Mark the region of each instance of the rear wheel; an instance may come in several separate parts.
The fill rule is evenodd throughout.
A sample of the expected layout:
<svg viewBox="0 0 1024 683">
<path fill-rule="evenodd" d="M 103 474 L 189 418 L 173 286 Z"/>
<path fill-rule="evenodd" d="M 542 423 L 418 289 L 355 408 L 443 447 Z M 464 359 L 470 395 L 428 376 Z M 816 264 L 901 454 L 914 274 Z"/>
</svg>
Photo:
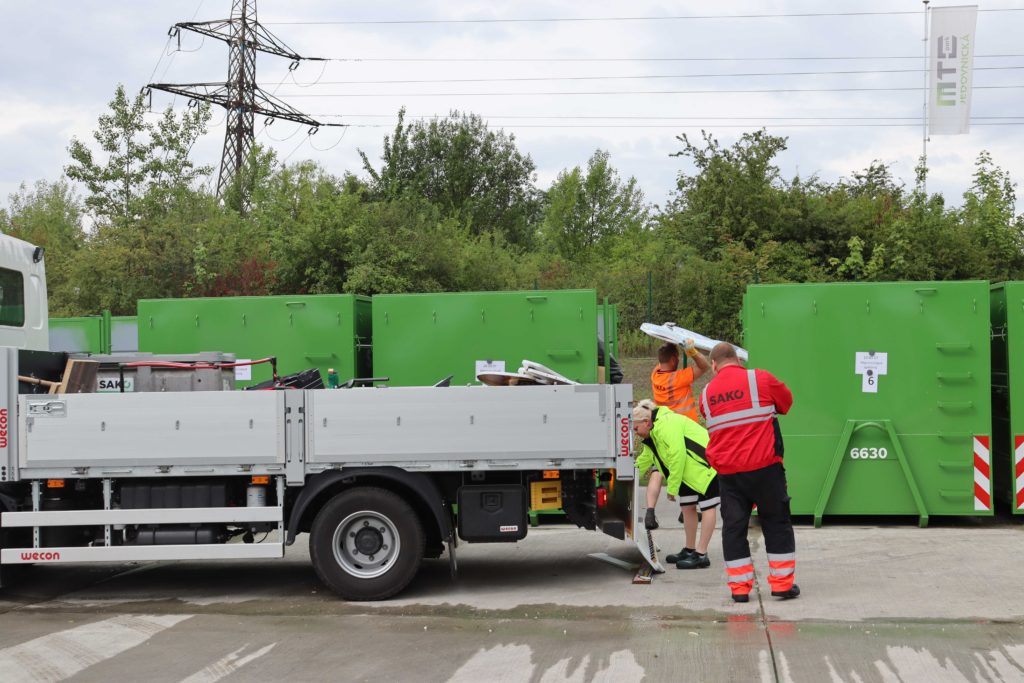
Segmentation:
<svg viewBox="0 0 1024 683">
<path fill-rule="evenodd" d="M 393 492 L 381 488 L 361 487 L 345 491 L 332 498 L 319 512 L 313 522 L 309 546 L 312 563 L 321 580 L 347 600 L 381 600 L 393 596 L 407 586 L 418 570 L 424 550 L 424 534 L 421 522 L 412 507 Z"/>
</svg>

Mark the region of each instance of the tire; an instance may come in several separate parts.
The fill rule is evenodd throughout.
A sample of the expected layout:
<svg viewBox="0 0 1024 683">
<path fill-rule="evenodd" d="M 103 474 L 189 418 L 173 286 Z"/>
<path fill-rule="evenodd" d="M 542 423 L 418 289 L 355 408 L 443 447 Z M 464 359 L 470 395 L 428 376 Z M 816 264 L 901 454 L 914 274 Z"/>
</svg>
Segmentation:
<svg viewBox="0 0 1024 683">
<path fill-rule="evenodd" d="M 384 600 L 396 594 L 406 587 L 418 571 L 423 558 L 425 538 L 421 521 L 411 506 L 393 492 L 376 487 L 359 487 L 342 492 L 327 502 L 314 519 L 310 533 L 310 556 L 317 575 L 329 587 L 346 600 L 359 601 Z"/>
</svg>

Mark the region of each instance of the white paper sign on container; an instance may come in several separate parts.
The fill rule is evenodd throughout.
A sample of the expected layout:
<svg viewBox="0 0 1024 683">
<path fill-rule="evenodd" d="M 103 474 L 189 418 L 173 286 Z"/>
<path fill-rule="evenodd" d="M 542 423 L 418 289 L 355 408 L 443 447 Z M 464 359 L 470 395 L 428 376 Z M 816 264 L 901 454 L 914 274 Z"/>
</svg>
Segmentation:
<svg viewBox="0 0 1024 683">
<path fill-rule="evenodd" d="M 878 393 L 879 377 L 887 374 L 887 353 L 870 351 L 871 352 L 855 352 L 855 372 L 862 376 L 862 393 Z"/>
<path fill-rule="evenodd" d="M 502 372 L 506 372 L 506 365 L 504 360 L 477 360 L 475 363 L 475 371 L 474 376 L 489 373 Z"/>
</svg>

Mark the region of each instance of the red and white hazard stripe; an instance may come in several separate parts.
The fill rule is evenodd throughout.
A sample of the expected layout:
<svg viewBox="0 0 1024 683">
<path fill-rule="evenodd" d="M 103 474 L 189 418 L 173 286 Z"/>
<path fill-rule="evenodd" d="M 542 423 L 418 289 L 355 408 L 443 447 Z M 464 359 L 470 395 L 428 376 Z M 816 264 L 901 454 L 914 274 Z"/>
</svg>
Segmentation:
<svg viewBox="0 0 1024 683">
<path fill-rule="evenodd" d="M 974 510 L 979 511 L 987 511 L 992 509 L 991 500 L 991 466 L 988 436 L 975 436 L 973 440 L 974 482 Z"/>
<path fill-rule="evenodd" d="M 1024 510 L 1024 436 L 1018 434 L 1015 438 L 1015 475 L 1014 479 L 1015 485 L 1015 501 L 1016 509 L 1020 510 Z"/>
</svg>

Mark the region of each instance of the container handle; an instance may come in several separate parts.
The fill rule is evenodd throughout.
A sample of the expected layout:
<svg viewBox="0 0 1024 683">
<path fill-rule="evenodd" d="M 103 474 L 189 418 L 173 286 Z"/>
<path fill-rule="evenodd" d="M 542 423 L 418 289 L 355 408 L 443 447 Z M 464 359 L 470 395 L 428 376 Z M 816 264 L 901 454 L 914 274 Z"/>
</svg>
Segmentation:
<svg viewBox="0 0 1024 683">
<path fill-rule="evenodd" d="M 920 294 L 937 294 L 937 288 L 933 287 L 917 287 L 919 288 L 914 288 L 914 292 Z"/>
<path fill-rule="evenodd" d="M 972 349 L 972 342 L 941 342 L 936 344 L 937 351 L 968 351 Z"/>
<path fill-rule="evenodd" d="M 974 437 L 972 433 L 943 433 L 941 432 L 936 434 L 936 437 L 942 440 L 968 440 Z"/>
<path fill-rule="evenodd" d="M 937 401 L 936 404 L 940 410 L 955 411 L 963 411 L 970 410 L 974 405 L 973 401 L 952 402 L 948 401 Z"/>
<path fill-rule="evenodd" d="M 945 373 L 941 372 L 936 374 L 937 379 L 941 382 L 967 382 L 973 379 L 973 372 L 959 373 Z"/>
<path fill-rule="evenodd" d="M 525 297 L 527 301 L 534 302 L 546 302 L 548 298 L 546 295 L 528 295 Z"/>
<path fill-rule="evenodd" d="M 578 350 L 572 349 L 557 349 L 545 351 L 548 356 L 557 358 L 560 357 L 575 357 L 580 355 Z"/>
<path fill-rule="evenodd" d="M 302 307 L 306 306 L 306 302 L 300 301 L 287 301 L 286 303 L 285 301 L 285 306 L 297 306 Z"/>
<path fill-rule="evenodd" d="M 326 353 L 306 353 L 305 358 L 312 361 L 319 360 L 330 360 L 337 357 L 333 352 L 328 352 Z"/>
</svg>

